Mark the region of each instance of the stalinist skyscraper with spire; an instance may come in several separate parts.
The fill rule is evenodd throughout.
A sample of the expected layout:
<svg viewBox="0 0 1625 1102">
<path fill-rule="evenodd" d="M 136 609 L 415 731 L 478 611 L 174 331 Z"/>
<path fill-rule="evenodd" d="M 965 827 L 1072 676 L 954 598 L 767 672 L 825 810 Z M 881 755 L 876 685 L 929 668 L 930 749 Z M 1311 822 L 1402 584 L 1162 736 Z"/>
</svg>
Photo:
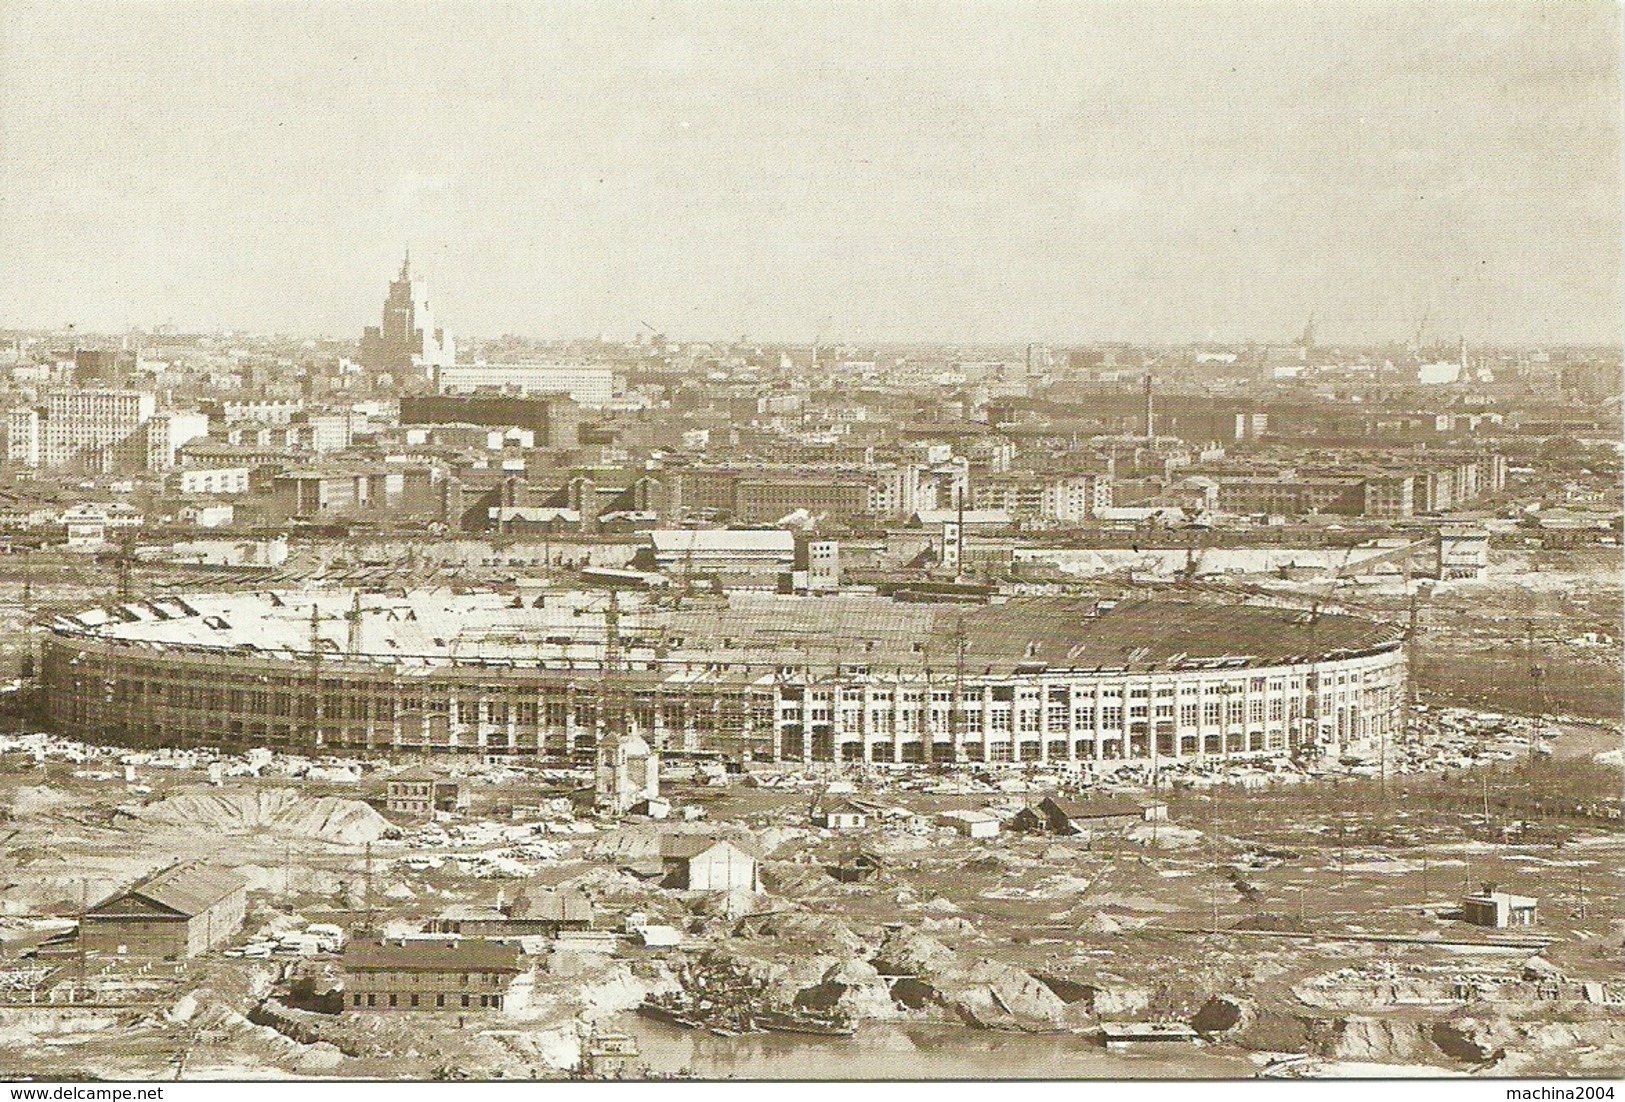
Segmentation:
<svg viewBox="0 0 1625 1102">
<path fill-rule="evenodd" d="M 358 358 L 364 368 L 375 373 L 390 373 L 399 378 L 422 374 L 432 377 L 436 369 L 455 364 L 455 347 L 450 333 L 436 325 L 428 301 L 426 281 L 412 277 L 408 250 L 396 280 L 391 282 L 384 306 L 381 326 L 367 326 L 361 339 Z"/>
</svg>

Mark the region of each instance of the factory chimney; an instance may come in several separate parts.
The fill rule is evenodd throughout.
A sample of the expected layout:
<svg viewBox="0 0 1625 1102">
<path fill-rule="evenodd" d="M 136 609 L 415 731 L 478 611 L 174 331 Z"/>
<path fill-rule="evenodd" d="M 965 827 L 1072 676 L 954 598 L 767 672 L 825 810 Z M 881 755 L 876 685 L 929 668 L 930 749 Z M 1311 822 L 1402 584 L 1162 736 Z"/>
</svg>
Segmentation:
<svg viewBox="0 0 1625 1102">
<path fill-rule="evenodd" d="M 360 589 L 353 590 L 352 607 L 346 617 L 348 621 L 347 644 L 347 654 L 352 658 L 360 654 L 361 648 L 362 618 L 361 598 Z"/>
</svg>

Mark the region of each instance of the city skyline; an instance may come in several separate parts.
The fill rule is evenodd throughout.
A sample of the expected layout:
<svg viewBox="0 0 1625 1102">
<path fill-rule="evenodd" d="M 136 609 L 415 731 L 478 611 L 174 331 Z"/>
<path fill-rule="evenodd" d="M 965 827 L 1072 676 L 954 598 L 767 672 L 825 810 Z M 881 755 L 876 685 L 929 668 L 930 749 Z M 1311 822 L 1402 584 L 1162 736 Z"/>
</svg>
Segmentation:
<svg viewBox="0 0 1625 1102">
<path fill-rule="evenodd" d="M 378 293 L 409 242 L 439 318 L 458 333 L 627 337 L 647 326 L 670 335 L 961 343 L 1290 340 L 1311 314 L 1327 344 L 1408 337 L 1425 314 L 1432 337 L 1498 344 L 1605 343 L 1617 339 L 1620 295 L 1618 8 L 1604 5 L 1303 5 L 899 7 L 706 5 L 390 6 L 389 37 L 379 38 L 377 5 L 183 5 L 9 5 L 1 16 L 0 326 L 112 332 L 157 324 L 347 338 L 377 319 Z"/>
</svg>

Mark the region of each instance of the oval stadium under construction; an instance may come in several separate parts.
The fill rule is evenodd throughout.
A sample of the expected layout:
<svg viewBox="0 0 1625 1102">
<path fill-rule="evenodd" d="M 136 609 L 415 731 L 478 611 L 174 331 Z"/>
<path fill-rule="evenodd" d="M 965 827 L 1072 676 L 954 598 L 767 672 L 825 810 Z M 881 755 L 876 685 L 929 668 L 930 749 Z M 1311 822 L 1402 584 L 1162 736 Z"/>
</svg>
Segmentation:
<svg viewBox="0 0 1625 1102">
<path fill-rule="evenodd" d="M 1013 598 L 979 605 L 912 603 L 870 594 L 800 597 L 748 592 L 676 602 L 655 595 L 521 588 L 517 591 L 312 591 L 155 598 L 56 618 L 42 648 L 42 691 L 48 722 L 60 734 L 137 745 L 265 747 L 310 753 L 468 754 L 562 762 L 590 760 L 603 733 L 632 728 L 664 752 L 702 754 L 738 761 L 917 763 L 1072 763 L 1104 772 L 1126 762 L 1341 752 L 1399 736 L 1405 701 L 1403 637 L 1396 628 L 1348 615 L 1165 598 L 1106 601 Z"/>
</svg>

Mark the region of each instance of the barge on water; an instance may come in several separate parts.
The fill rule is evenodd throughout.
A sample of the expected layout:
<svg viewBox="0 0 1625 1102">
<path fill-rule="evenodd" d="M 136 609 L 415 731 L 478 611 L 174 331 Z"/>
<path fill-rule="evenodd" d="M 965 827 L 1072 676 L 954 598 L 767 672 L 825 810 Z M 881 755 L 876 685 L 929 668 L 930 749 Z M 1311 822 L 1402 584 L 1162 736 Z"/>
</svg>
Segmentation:
<svg viewBox="0 0 1625 1102">
<path fill-rule="evenodd" d="M 840 1037 L 852 1037 L 857 1030 L 851 1019 L 842 1014 L 795 1008 L 774 1008 L 755 1010 L 697 1004 L 681 996 L 658 996 L 650 995 L 638 1006 L 637 1011 L 642 1016 L 686 1029 L 705 1029 L 719 1036 L 737 1036 L 754 1033 L 777 1032 Z"/>
<path fill-rule="evenodd" d="M 1200 1037 L 1196 1030 L 1186 1023 L 1178 1022 L 1119 1022 L 1115 1023 L 1100 1023 L 1099 1032 L 1103 1043 L 1109 1048 L 1121 1048 L 1125 1046 L 1148 1043 L 1175 1043 L 1194 1044 L 1199 1043 Z"/>
</svg>

